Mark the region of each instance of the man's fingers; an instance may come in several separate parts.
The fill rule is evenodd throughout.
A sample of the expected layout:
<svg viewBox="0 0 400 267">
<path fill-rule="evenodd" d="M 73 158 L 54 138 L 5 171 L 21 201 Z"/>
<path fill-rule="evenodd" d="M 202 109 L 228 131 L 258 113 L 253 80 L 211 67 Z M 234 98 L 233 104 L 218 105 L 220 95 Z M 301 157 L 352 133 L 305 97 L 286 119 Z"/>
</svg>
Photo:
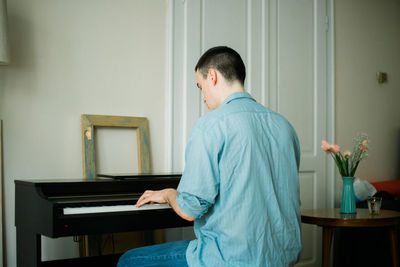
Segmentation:
<svg viewBox="0 0 400 267">
<path fill-rule="evenodd" d="M 139 199 L 136 204 L 137 207 L 139 207 L 147 203 L 153 204 L 156 203 L 166 203 L 166 201 L 163 197 L 163 196 L 162 192 L 165 190 L 158 191 L 146 190 Z"/>
<path fill-rule="evenodd" d="M 150 201 L 146 198 L 142 198 L 144 199 L 138 200 L 138 202 L 136 204 L 137 207 L 139 207 L 149 202 Z"/>
<path fill-rule="evenodd" d="M 148 202 L 150 201 L 148 200 L 151 195 L 153 191 L 148 190 L 144 192 L 137 202 L 136 205 L 138 207 L 142 206 L 142 205 L 147 203 Z"/>
</svg>

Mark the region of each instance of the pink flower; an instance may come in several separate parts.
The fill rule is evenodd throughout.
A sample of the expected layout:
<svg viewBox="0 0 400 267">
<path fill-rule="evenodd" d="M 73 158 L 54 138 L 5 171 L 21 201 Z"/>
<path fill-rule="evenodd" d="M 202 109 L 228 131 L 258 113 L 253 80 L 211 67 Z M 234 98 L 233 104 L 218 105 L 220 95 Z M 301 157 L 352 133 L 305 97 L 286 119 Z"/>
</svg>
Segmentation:
<svg viewBox="0 0 400 267">
<path fill-rule="evenodd" d="M 327 141 L 323 140 L 322 142 L 322 146 L 321 147 L 324 151 L 327 155 L 328 154 L 330 153 L 329 151 L 330 145 Z"/>
<path fill-rule="evenodd" d="M 352 153 L 351 154 L 350 150 L 346 150 L 343 152 L 343 156 L 346 158 L 347 158 L 351 157 Z"/>
<path fill-rule="evenodd" d="M 340 150 L 340 146 L 339 146 L 335 144 L 331 144 L 330 147 L 330 151 L 335 154 L 337 154 Z"/>
<path fill-rule="evenodd" d="M 361 151 L 366 152 L 368 148 L 367 149 L 368 141 L 369 140 L 363 140 L 361 145 L 359 146 L 360 150 L 363 150 Z"/>
<path fill-rule="evenodd" d="M 321 147 L 327 155 L 328 154 L 331 152 L 335 154 L 336 154 L 340 151 L 340 147 L 338 145 L 334 144 L 330 144 L 324 140 L 322 141 L 322 145 Z"/>
</svg>

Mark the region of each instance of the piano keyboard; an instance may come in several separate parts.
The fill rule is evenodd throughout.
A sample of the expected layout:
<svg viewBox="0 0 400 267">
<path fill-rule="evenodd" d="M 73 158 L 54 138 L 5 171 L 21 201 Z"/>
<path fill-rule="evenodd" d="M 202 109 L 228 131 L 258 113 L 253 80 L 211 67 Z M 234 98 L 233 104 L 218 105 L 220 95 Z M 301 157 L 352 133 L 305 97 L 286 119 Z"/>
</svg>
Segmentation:
<svg viewBox="0 0 400 267">
<path fill-rule="evenodd" d="M 168 206 L 170 205 L 165 203 L 166 204 L 146 204 L 138 208 L 136 205 L 122 205 L 106 206 L 84 207 L 73 207 L 63 208 L 63 214 L 66 215 L 84 214 L 105 213 L 112 212 L 133 211 L 153 210 L 160 209 L 167 209 L 172 207 Z"/>
</svg>

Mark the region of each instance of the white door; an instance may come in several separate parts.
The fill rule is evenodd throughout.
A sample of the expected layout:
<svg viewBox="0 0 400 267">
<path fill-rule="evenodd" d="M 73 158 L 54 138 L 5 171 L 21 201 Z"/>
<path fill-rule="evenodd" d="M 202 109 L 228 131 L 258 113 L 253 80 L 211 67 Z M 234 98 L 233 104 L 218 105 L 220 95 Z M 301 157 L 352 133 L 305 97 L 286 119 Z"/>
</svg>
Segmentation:
<svg viewBox="0 0 400 267">
<path fill-rule="evenodd" d="M 201 93 L 196 87 L 194 67 L 201 54 L 209 48 L 218 45 L 228 45 L 240 53 L 247 67 L 246 88 L 258 102 L 284 115 L 293 125 L 299 136 L 302 151 L 300 170 L 301 208 L 324 208 L 333 206 L 333 167 L 327 165 L 327 158 L 320 148 L 321 139 L 333 140 L 333 90 L 330 84 L 333 71 L 331 59 L 332 53 L 332 36 L 329 21 L 331 0 L 202 0 L 170 0 L 169 5 L 169 44 L 170 66 L 168 103 L 169 107 L 168 116 L 170 124 L 169 139 L 169 166 L 172 171 L 182 171 L 184 166 L 184 149 L 191 129 L 195 120 L 207 110 L 201 102 Z M 314 226 L 302 224 L 303 252 L 298 266 L 321 266 L 321 230 Z"/>
</svg>

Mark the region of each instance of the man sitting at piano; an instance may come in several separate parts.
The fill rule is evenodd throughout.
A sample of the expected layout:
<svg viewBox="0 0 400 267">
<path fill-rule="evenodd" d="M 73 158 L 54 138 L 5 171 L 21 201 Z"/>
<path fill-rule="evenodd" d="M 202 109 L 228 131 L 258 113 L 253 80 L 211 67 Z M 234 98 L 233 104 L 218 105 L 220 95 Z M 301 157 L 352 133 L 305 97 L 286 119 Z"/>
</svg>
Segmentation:
<svg viewBox="0 0 400 267">
<path fill-rule="evenodd" d="M 194 222 L 195 240 L 173 242 L 130 250 L 120 257 L 118 267 L 133 266 L 239 266 L 268 266 L 277 267 L 292 266 L 298 259 L 301 249 L 298 169 L 300 156 L 298 139 L 295 130 L 284 117 L 258 103 L 244 89 L 245 67 L 239 53 L 227 47 L 214 47 L 203 53 L 195 68 L 197 84 L 203 94 L 203 101 L 211 111 L 198 119 L 192 130 L 186 150 L 186 166 L 177 190 L 169 188 L 159 191 L 146 191 L 137 202 L 138 207 L 148 203 L 167 203 L 184 219 Z"/>
</svg>

